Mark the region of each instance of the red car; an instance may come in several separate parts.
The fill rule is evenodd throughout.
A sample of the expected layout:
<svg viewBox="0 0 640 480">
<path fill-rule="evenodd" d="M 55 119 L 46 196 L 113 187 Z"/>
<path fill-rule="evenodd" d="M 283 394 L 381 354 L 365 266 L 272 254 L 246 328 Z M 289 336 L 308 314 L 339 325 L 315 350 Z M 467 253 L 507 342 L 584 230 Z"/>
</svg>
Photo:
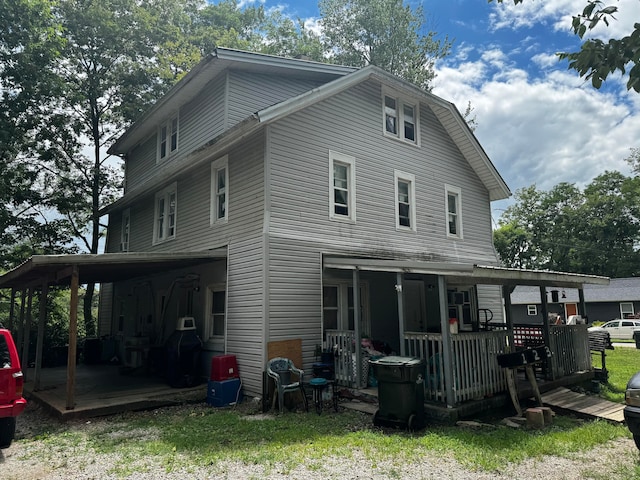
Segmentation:
<svg viewBox="0 0 640 480">
<path fill-rule="evenodd" d="M 26 400 L 22 397 L 24 380 L 16 347 L 10 332 L 4 328 L 0 328 L 0 449 L 8 448 L 11 444 L 15 433 L 16 423 L 16 417 L 24 411 L 26 404 Z"/>
</svg>

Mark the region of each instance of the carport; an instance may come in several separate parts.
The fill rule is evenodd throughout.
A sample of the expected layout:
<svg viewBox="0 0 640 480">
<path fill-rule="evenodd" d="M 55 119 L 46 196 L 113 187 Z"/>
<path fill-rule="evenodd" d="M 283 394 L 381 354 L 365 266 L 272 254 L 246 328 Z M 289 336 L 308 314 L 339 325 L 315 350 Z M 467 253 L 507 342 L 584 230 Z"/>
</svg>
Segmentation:
<svg viewBox="0 0 640 480">
<path fill-rule="evenodd" d="M 0 289 L 11 289 L 9 320 L 8 328 L 12 329 L 16 320 L 19 331 L 18 339 L 23 369 L 26 374 L 29 349 L 29 334 L 31 327 L 31 311 L 33 296 L 39 293 L 40 298 L 33 384 L 33 391 L 37 392 L 42 386 L 42 365 L 43 343 L 45 333 L 47 296 L 51 286 L 70 286 L 68 354 L 66 372 L 66 391 L 65 406 L 66 410 L 73 410 L 76 406 L 76 362 L 78 327 L 78 291 L 80 285 L 91 283 L 109 283 L 157 274 L 176 269 L 222 261 L 226 261 L 227 253 L 226 247 L 221 249 L 193 252 L 161 252 L 53 255 L 36 255 L 0 277 Z M 16 317 L 15 305 L 18 292 L 20 292 L 20 309 Z"/>
</svg>

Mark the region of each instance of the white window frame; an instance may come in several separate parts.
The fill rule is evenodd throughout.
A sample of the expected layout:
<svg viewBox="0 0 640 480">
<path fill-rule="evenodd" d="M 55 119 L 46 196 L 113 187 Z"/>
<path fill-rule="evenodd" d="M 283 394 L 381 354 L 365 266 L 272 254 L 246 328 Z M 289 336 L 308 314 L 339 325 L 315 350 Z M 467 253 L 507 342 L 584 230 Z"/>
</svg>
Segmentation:
<svg viewBox="0 0 640 480">
<path fill-rule="evenodd" d="M 410 100 L 393 92 L 387 91 L 382 91 L 382 114 L 383 132 L 385 136 L 400 140 L 406 143 L 418 146 L 420 145 L 420 120 L 419 102 Z M 409 107 L 413 109 L 413 117 L 414 139 L 407 138 L 405 134 L 405 107 Z M 396 125 L 396 132 L 390 132 L 387 128 L 387 116 L 395 117 Z M 387 98 L 392 99 L 395 103 L 395 110 L 387 105 Z"/>
<path fill-rule="evenodd" d="M 122 211 L 121 224 L 120 252 L 129 252 L 130 233 L 131 223 L 131 218 L 130 209 L 128 208 Z"/>
<path fill-rule="evenodd" d="M 226 351 L 226 345 L 223 344 L 226 338 L 227 331 L 228 309 L 228 292 L 225 284 L 215 284 L 207 286 L 206 319 L 206 323 L 203 330 L 206 336 L 205 342 L 209 342 L 216 341 L 220 344 L 219 347 Z M 218 292 L 224 292 L 223 333 L 222 335 L 218 335 L 214 334 L 214 322 L 212 308 L 213 310 L 213 294 Z"/>
<path fill-rule="evenodd" d="M 625 316 L 625 315 L 629 315 L 631 316 L 635 315 L 634 305 L 633 302 L 620 302 L 619 306 L 621 315 L 620 317 L 621 319 L 630 318 Z M 630 306 L 630 313 L 627 308 L 625 310 L 624 306 Z"/>
<path fill-rule="evenodd" d="M 356 161 L 355 157 L 343 154 L 333 151 L 329 151 L 329 219 L 356 222 L 356 172 L 355 165 Z M 347 209 L 348 213 L 347 215 L 336 213 L 335 192 L 336 188 L 334 180 L 334 165 L 346 166 L 347 170 Z"/>
<path fill-rule="evenodd" d="M 352 282 L 340 280 L 331 280 L 323 284 L 323 298 L 324 296 L 324 288 L 337 288 L 337 308 L 330 309 L 337 311 L 337 330 L 342 331 L 349 331 L 349 315 L 350 311 L 354 309 L 356 305 L 349 307 L 348 290 L 354 286 Z M 371 329 L 371 324 L 369 308 L 369 284 L 365 281 L 359 282 L 360 302 L 362 306 L 362 310 L 360 318 L 360 332 L 361 336 L 370 335 Z M 324 332 L 324 312 L 330 308 L 323 305 L 322 327 Z"/>
<path fill-rule="evenodd" d="M 159 163 L 165 161 L 178 152 L 179 146 L 179 118 L 177 114 L 173 115 L 164 122 L 158 126 L 157 139 L 157 153 L 156 162 Z M 162 149 L 164 144 L 165 148 L 164 155 Z"/>
<path fill-rule="evenodd" d="M 449 185 L 445 185 L 445 225 L 447 236 L 448 238 L 463 239 L 462 202 L 462 198 L 461 189 L 457 187 Z M 456 218 L 456 233 L 451 233 L 449 223 L 451 213 L 449 210 L 449 196 L 452 195 L 456 197 L 456 208 L 457 210 L 455 214 Z"/>
<path fill-rule="evenodd" d="M 396 224 L 396 229 L 399 230 L 417 231 L 416 224 L 416 211 L 415 188 L 415 175 L 396 170 L 394 170 L 394 189 L 395 195 L 394 199 Z M 409 220 L 410 224 L 409 226 L 401 225 L 400 218 L 400 199 L 399 182 L 407 183 L 409 187 L 408 197 L 409 209 Z"/>
<path fill-rule="evenodd" d="M 229 213 L 229 178 L 228 155 L 227 155 L 211 163 L 211 191 L 210 214 L 210 223 L 211 225 L 228 222 Z M 224 191 L 220 190 L 218 182 L 219 175 L 224 169 Z M 219 216 L 220 198 L 223 194 L 224 196 L 225 207 L 223 216 Z"/>
<path fill-rule="evenodd" d="M 537 309 L 537 305 L 533 304 L 534 305 L 527 305 L 527 312 L 528 316 L 537 316 L 538 312 Z"/>
<path fill-rule="evenodd" d="M 155 195 L 154 204 L 154 217 L 153 240 L 153 245 L 174 239 L 176 237 L 177 221 L 177 182 L 170 185 Z M 171 199 L 172 195 L 174 199 L 173 212 L 171 209 Z M 162 212 L 160 206 L 160 200 L 163 200 Z M 162 227 L 159 225 L 162 218 Z"/>
</svg>

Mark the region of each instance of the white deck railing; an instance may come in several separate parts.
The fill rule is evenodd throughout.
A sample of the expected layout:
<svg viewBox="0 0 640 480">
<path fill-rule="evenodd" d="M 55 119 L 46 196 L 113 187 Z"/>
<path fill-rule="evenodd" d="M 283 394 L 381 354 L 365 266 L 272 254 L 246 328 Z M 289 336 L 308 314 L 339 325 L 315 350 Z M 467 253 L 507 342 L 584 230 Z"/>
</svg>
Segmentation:
<svg viewBox="0 0 640 480">
<path fill-rule="evenodd" d="M 508 343 L 508 332 L 504 330 L 490 332 L 462 333 L 452 335 L 454 399 L 456 404 L 472 399 L 483 398 L 506 390 L 506 381 L 504 373 L 497 362 L 497 355 L 506 352 Z M 406 332 L 405 337 L 405 343 L 409 355 L 426 359 L 425 399 L 435 401 L 444 402 L 446 397 L 444 367 L 442 360 L 442 336 L 438 334 L 429 334 Z"/>
</svg>

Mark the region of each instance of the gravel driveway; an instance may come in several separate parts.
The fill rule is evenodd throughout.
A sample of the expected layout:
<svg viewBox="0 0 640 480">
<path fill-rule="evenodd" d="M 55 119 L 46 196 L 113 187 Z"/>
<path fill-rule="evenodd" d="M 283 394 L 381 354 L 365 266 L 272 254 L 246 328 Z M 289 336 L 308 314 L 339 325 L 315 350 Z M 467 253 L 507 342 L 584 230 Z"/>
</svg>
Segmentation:
<svg viewBox="0 0 640 480">
<path fill-rule="evenodd" d="M 183 470 L 166 473 L 164 466 L 153 457 L 135 459 L 131 472 L 125 479 L 311 479 L 316 480 L 339 479 L 498 479 L 565 480 L 590 478 L 601 479 L 634 478 L 635 470 L 640 471 L 640 456 L 631 439 L 623 438 L 593 451 L 578 453 L 568 458 L 549 456 L 538 459 L 531 459 L 500 472 L 476 472 L 466 469 L 451 457 L 432 455 L 410 464 L 390 461 L 379 461 L 374 464 L 357 450 L 346 452 L 344 456 L 327 458 L 322 465 L 302 465 L 294 470 L 283 472 L 274 467 L 266 471 L 262 466 L 237 462 L 226 462 L 206 467 L 191 467 L 187 455 L 177 460 L 176 464 L 184 465 Z M 112 470 L 119 458 L 114 454 L 95 453 L 84 441 L 58 452 L 52 452 L 55 448 L 43 438 L 43 432 L 60 429 L 60 423 L 43 413 L 39 407 L 30 402 L 26 411 L 18 420 L 17 439 L 9 449 L 0 451 L 0 480 L 79 479 L 110 479 L 123 478 L 115 475 Z M 71 430 L 82 430 L 89 433 L 113 428 L 116 421 L 112 418 L 106 418 L 68 422 L 64 428 Z M 153 432 L 137 432 L 138 435 L 153 435 Z M 20 441 L 27 438 L 31 441 Z"/>
</svg>

